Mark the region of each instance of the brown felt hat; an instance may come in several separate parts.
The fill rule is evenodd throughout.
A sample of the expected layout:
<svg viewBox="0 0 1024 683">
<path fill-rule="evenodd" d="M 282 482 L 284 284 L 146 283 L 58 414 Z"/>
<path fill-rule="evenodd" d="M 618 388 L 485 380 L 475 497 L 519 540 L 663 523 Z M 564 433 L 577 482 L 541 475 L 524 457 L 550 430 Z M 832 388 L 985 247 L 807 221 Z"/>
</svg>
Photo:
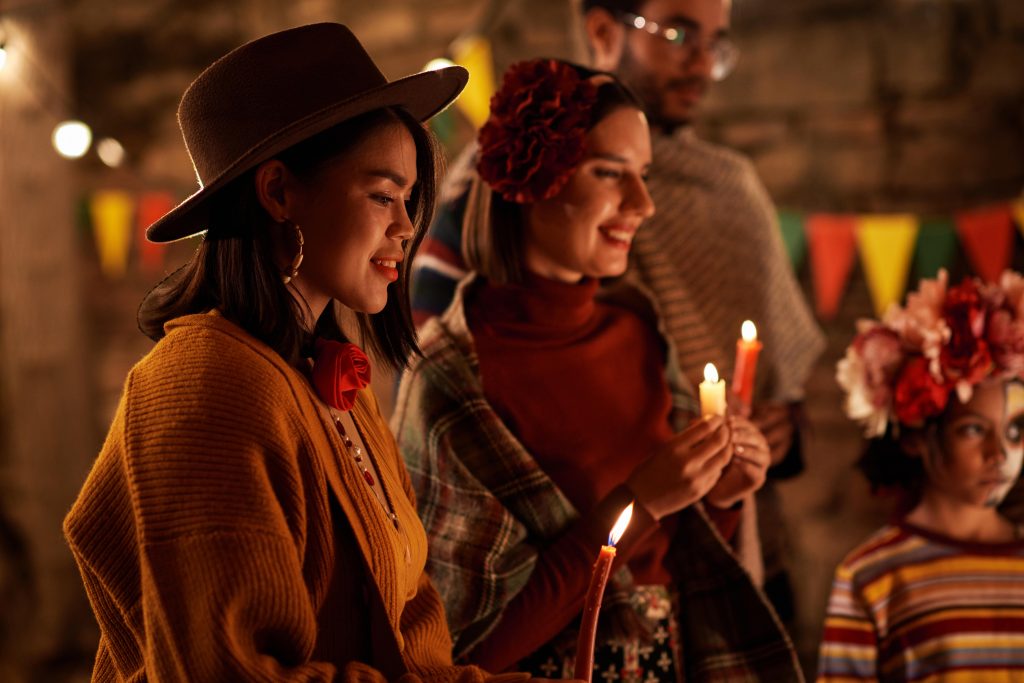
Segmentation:
<svg viewBox="0 0 1024 683">
<path fill-rule="evenodd" d="M 347 119 L 385 106 L 401 106 L 422 122 L 444 109 L 458 96 L 468 80 L 468 71 L 456 66 L 425 72 L 388 82 L 347 26 L 334 23 L 319 23 L 278 32 L 242 45 L 206 68 L 185 91 L 178 109 L 178 121 L 201 188 L 147 229 L 147 238 L 154 242 L 170 242 L 206 231 L 210 196 L 246 171 L 290 147 Z"/>
</svg>

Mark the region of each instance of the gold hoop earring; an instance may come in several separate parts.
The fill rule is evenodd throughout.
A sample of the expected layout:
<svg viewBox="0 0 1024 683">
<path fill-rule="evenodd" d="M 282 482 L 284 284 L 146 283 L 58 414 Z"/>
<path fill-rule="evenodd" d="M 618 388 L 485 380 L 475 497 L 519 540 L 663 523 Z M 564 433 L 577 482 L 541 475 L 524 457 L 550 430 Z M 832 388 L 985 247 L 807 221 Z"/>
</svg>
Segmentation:
<svg viewBox="0 0 1024 683">
<path fill-rule="evenodd" d="M 298 252 L 289 266 L 282 275 L 282 282 L 286 285 L 292 281 L 297 275 L 300 267 L 303 261 L 304 255 L 303 249 L 304 245 L 304 237 L 299 225 L 292 222 L 296 232 L 298 247 Z"/>
</svg>

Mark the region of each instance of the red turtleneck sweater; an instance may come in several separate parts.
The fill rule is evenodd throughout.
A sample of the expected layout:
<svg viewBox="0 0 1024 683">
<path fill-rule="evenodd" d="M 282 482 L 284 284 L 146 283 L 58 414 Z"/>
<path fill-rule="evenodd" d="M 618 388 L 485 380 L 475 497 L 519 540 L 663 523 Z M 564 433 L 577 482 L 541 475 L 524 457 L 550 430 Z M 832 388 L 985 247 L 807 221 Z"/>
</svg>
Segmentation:
<svg viewBox="0 0 1024 683">
<path fill-rule="evenodd" d="M 622 506 L 631 496 L 623 485 L 634 468 L 674 434 L 669 420 L 673 402 L 664 374 L 665 349 L 657 330 L 632 310 L 595 300 L 597 281 L 564 284 L 527 273 L 523 284 L 502 286 L 481 285 L 466 303 L 467 322 L 475 342 L 484 392 L 492 407 L 584 517 L 608 506 Z M 599 543 L 581 537 L 582 524 L 543 550 L 528 584 L 507 607 L 494 631 L 469 654 L 474 663 L 498 672 L 510 666 L 553 636 L 580 610 Z M 674 529 L 671 516 L 659 524 L 641 513 L 626 535 L 634 537 L 620 549 L 620 561 L 626 561 L 637 584 L 667 584 L 672 579 L 662 564 Z M 716 525 L 729 537 L 734 529 L 738 514 L 714 514 Z"/>
</svg>

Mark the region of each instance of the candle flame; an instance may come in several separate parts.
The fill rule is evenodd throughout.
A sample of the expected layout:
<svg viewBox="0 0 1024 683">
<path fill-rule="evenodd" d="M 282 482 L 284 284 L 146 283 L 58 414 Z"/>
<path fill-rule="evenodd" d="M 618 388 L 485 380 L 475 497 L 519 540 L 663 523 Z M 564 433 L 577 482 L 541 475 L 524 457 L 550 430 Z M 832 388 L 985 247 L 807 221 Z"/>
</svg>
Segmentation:
<svg viewBox="0 0 1024 683">
<path fill-rule="evenodd" d="M 741 332 L 742 339 L 747 342 L 755 341 L 757 338 L 757 332 L 756 327 L 752 321 L 747 320 L 742 323 Z"/>
<path fill-rule="evenodd" d="M 609 546 L 615 546 L 625 531 L 631 519 L 634 504 L 630 503 L 623 511 L 614 525 L 609 535 Z"/>
<path fill-rule="evenodd" d="M 707 363 L 704 369 L 704 378 L 706 382 L 713 384 L 719 382 L 719 375 L 717 369 L 713 363 Z"/>
</svg>

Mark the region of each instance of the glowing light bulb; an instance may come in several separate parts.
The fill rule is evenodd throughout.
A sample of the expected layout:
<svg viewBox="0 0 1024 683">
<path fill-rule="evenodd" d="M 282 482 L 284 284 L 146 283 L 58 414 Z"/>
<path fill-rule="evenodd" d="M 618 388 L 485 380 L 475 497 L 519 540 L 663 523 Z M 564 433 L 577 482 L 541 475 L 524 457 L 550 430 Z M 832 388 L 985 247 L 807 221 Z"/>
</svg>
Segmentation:
<svg viewBox="0 0 1024 683">
<path fill-rule="evenodd" d="M 757 340 L 757 332 L 756 327 L 752 321 L 747 320 L 742 323 L 741 330 L 741 336 L 744 341 L 749 342 Z"/>
<path fill-rule="evenodd" d="M 82 157 L 88 150 L 92 141 L 92 133 L 90 128 L 84 123 L 80 121 L 66 121 L 57 125 L 52 136 L 52 142 L 57 152 L 66 158 L 75 159 Z"/>
<path fill-rule="evenodd" d="M 455 66 L 455 63 L 448 59 L 442 58 L 436 58 L 427 63 L 427 64 L 424 68 L 425 71 L 432 71 Z"/>
<path fill-rule="evenodd" d="M 0 71 L 3 71 L 7 61 L 7 56 L 8 58 L 6 47 L 4 43 L 0 40 Z"/>
<path fill-rule="evenodd" d="M 125 155 L 125 151 L 122 145 L 114 138 L 106 137 L 99 141 L 96 148 L 97 154 L 103 163 L 109 167 L 113 168 L 117 168 L 123 163 Z"/>
</svg>

